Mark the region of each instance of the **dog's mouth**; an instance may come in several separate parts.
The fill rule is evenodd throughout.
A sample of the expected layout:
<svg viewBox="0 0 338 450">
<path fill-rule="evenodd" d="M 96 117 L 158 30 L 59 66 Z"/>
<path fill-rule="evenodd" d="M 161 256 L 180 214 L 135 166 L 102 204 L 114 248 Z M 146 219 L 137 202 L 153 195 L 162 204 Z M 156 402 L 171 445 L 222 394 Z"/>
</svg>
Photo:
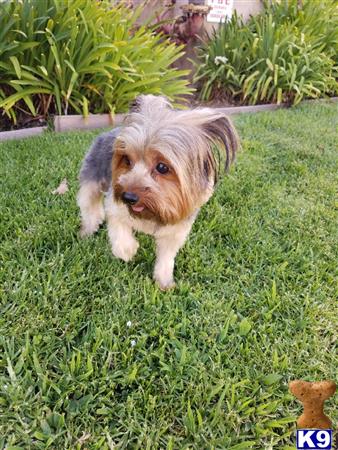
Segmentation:
<svg viewBox="0 0 338 450">
<path fill-rule="evenodd" d="M 128 205 L 129 212 L 131 216 L 132 216 L 136 219 L 153 221 L 157 221 L 153 211 L 145 204 L 144 204 L 140 202 L 134 205 Z"/>
<path fill-rule="evenodd" d="M 144 212 L 145 206 L 143 205 L 131 205 L 131 208 L 133 212 L 137 213 L 141 213 L 143 210 Z"/>
</svg>

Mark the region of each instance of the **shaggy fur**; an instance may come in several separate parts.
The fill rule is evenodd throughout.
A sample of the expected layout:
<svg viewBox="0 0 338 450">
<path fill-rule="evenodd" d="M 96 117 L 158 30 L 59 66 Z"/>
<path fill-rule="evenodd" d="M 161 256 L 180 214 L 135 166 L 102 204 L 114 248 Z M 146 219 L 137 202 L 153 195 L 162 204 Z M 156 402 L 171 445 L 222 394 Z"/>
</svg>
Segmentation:
<svg viewBox="0 0 338 450">
<path fill-rule="evenodd" d="M 205 108 L 183 111 L 174 110 L 168 100 L 163 97 L 150 95 L 142 95 L 135 100 L 123 126 L 115 129 L 98 137 L 85 157 L 80 174 L 80 189 L 78 195 L 78 203 L 82 217 L 81 236 L 92 235 L 106 218 L 113 254 L 127 262 L 137 253 L 138 243 L 134 236 L 134 230 L 153 235 L 156 241 L 156 260 L 154 272 L 154 278 L 163 290 L 174 286 L 173 272 L 175 256 L 185 241 L 200 208 L 212 195 L 216 181 L 221 173 L 224 166 L 226 171 L 234 160 L 238 145 L 237 134 L 230 120 L 222 113 L 212 109 Z"/>
</svg>

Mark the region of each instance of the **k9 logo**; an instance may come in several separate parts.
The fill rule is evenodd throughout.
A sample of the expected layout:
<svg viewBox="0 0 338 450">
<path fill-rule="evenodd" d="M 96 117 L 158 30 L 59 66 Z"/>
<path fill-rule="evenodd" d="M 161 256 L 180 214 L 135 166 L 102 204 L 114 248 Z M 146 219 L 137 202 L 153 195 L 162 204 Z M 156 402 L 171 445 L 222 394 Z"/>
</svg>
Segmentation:
<svg viewBox="0 0 338 450">
<path fill-rule="evenodd" d="M 297 450 L 305 450 L 309 449 L 316 450 L 332 450 L 332 430 L 308 429 L 297 429 Z"/>
</svg>

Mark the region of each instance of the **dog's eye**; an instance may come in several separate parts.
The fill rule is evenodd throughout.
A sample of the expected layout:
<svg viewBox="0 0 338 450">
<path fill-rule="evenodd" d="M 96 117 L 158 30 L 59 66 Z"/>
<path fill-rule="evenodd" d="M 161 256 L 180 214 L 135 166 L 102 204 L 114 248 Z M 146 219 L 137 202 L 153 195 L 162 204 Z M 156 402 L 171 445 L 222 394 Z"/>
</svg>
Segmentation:
<svg viewBox="0 0 338 450">
<path fill-rule="evenodd" d="M 161 163 L 161 162 L 157 164 L 156 169 L 160 174 L 165 174 L 169 171 L 169 167 L 163 163 Z"/>
<path fill-rule="evenodd" d="M 123 155 L 121 161 L 122 159 L 122 161 L 125 165 L 130 166 L 131 164 L 131 162 L 127 155 Z"/>
</svg>

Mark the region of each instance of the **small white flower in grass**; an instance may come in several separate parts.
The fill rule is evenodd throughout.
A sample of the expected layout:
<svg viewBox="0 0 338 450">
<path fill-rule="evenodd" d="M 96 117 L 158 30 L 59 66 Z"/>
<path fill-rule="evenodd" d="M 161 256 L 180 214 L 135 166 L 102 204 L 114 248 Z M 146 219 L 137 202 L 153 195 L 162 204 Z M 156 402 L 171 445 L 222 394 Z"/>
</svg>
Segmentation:
<svg viewBox="0 0 338 450">
<path fill-rule="evenodd" d="M 136 340 L 131 340 L 131 347 L 135 347 L 136 345 Z"/>
<path fill-rule="evenodd" d="M 228 62 L 228 58 L 224 56 L 216 56 L 214 60 L 214 63 L 217 65 L 221 64 L 219 63 L 226 64 Z"/>
<path fill-rule="evenodd" d="M 126 325 L 128 328 L 132 326 L 132 322 L 130 321 L 129 320 L 126 324 Z"/>
</svg>

